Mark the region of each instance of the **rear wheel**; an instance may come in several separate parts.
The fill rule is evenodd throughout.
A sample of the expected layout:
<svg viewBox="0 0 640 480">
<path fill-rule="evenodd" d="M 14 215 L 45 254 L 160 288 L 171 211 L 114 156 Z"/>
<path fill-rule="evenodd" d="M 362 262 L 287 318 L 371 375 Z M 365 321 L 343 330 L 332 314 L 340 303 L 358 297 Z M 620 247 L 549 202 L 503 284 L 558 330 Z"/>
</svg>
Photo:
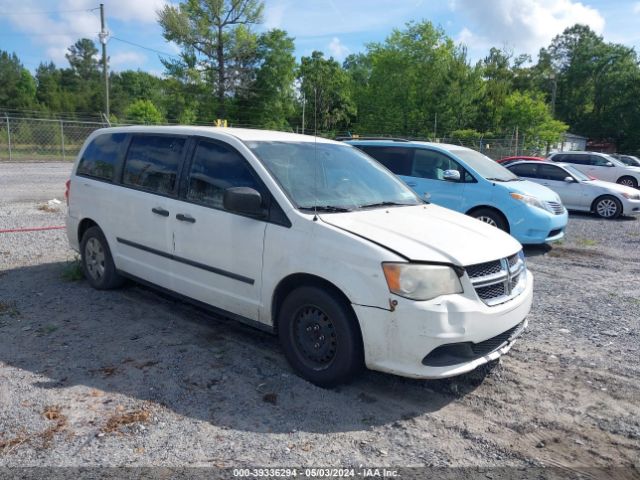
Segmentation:
<svg viewBox="0 0 640 480">
<path fill-rule="evenodd" d="M 617 183 L 622 185 L 627 186 L 634 188 L 638 188 L 638 181 L 634 177 L 628 176 L 624 176 L 617 180 Z"/>
<path fill-rule="evenodd" d="M 295 370 L 305 379 L 321 387 L 330 387 L 350 381 L 363 366 L 363 353 L 362 342 L 357 321 L 348 304 L 327 291 L 317 287 L 310 286 L 297 288 L 287 296 L 280 309 L 278 325 L 280 341 L 286 357 Z"/>
<path fill-rule="evenodd" d="M 490 225 L 500 229 L 504 231 L 508 231 L 508 227 L 506 222 L 502 216 L 497 212 L 493 210 L 486 208 L 482 208 L 474 211 L 470 213 L 470 216 Z"/>
<path fill-rule="evenodd" d="M 83 272 L 90 285 L 97 289 L 112 289 L 121 286 L 124 282 L 124 278 L 117 273 L 109 247 L 103 233 L 99 227 L 95 226 L 86 230 L 82 238 L 80 246 Z"/>
<path fill-rule="evenodd" d="M 599 217 L 609 219 L 614 219 L 620 216 L 622 212 L 622 206 L 619 200 L 612 196 L 604 196 L 597 199 L 594 203 L 594 211 Z"/>
</svg>

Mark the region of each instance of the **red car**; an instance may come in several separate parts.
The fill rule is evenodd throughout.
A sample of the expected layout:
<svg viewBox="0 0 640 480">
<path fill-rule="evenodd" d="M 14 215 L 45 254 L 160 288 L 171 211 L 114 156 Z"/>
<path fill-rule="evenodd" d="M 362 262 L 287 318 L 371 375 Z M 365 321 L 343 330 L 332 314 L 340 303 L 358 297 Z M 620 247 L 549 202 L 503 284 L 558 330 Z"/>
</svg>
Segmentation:
<svg viewBox="0 0 640 480">
<path fill-rule="evenodd" d="M 518 161 L 545 161 L 545 159 L 541 157 L 527 156 L 509 156 L 511 157 L 506 157 L 499 160 L 497 160 L 497 162 L 504 166 L 505 166 Z"/>
</svg>

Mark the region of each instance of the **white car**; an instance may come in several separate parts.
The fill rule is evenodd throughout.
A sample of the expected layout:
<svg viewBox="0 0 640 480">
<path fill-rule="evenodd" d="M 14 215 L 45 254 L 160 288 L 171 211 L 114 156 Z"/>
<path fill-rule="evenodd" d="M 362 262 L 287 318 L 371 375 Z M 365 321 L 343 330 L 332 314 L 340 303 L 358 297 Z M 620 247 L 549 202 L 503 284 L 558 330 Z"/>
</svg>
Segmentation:
<svg viewBox="0 0 640 480">
<path fill-rule="evenodd" d="M 552 153 L 547 159 L 551 161 L 572 164 L 576 169 L 587 175 L 603 181 L 613 182 L 637 189 L 640 184 L 640 167 L 629 166 L 609 155 L 596 152 L 585 152 L 571 151 Z"/>
<path fill-rule="evenodd" d="M 71 247 L 80 252 L 86 279 L 96 289 L 116 288 L 127 277 L 149 284 L 236 319 L 278 334 L 286 357 L 301 376 L 323 387 L 348 381 L 364 365 L 372 369 L 415 378 L 441 378 L 465 373 L 506 353 L 525 328 L 532 301 L 533 278 L 526 266 L 521 245 L 506 233 L 467 216 L 424 202 L 382 165 L 352 146 L 311 136 L 256 130 L 176 126 L 111 128 L 95 131 L 86 141 L 74 165 L 67 187 L 67 234 Z"/>
<path fill-rule="evenodd" d="M 603 218 L 612 219 L 624 214 L 629 215 L 640 214 L 640 191 L 620 184 L 593 179 L 576 169 L 573 165 L 561 163 L 554 163 L 535 161 L 522 161 L 511 164 L 506 167 L 518 176 L 545 186 L 556 192 L 560 197 L 566 208 L 570 210 L 593 212 Z"/>
</svg>

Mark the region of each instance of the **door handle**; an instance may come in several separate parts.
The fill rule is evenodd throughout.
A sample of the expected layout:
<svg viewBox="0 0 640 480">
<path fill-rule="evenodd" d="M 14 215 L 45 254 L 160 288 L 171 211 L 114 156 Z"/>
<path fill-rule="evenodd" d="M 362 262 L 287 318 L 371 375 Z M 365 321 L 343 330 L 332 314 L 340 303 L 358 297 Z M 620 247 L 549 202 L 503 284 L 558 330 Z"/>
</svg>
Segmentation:
<svg viewBox="0 0 640 480">
<path fill-rule="evenodd" d="M 417 184 L 414 182 L 407 182 L 407 185 L 411 187 L 415 187 Z"/>
<path fill-rule="evenodd" d="M 196 219 L 189 215 L 181 214 L 181 213 L 176 215 L 176 219 L 180 221 L 182 221 L 190 223 L 195 223 L 196 221 Z"/>
<path fill-rule="evenodd" d="M 170 212 L 162 208 L 156 207 L 155 207 L 150 210 L 153 212 L 153 213 L 164 217 L 168 217 Z"/>
</svg>

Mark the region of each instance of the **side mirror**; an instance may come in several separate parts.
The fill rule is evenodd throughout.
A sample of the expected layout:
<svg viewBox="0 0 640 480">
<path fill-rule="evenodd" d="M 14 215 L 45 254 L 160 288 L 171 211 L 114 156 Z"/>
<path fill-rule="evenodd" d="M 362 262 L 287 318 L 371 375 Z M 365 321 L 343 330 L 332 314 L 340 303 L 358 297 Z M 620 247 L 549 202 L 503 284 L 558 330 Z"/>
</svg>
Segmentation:
<svg viewBox="0 0 640 480">
<path fill-rule="evenodd" d="M 443 173 L 443 178 L 445 181 L 458 182 L 460 181 L 461 177 L 460 172 L 457 170 L 445 170 Z"/>
<path fill-rule="evenodd" d="M 569 176 L 568 176 L 564 178 L 564 181 L 568 183 L 573 183 L 574 181 L 573 177 Z"/>
<path fill-rule="evenodd" d="M 232 187 L 224 190 L 223 201 L 223 206 L 225 210 L 236 213 L 258 217 L 263 217 L 265 212 L 262 206 L 262 198 L 260 193 L 254 189 L 249 187 Z"/>
<path fill-rule="evenodd" d="M 613 163 L 608 161 L 608 163 L 607 161 L 604 165 L 607 167 L 614 167 L 614 164 Z"/>
</svg>

